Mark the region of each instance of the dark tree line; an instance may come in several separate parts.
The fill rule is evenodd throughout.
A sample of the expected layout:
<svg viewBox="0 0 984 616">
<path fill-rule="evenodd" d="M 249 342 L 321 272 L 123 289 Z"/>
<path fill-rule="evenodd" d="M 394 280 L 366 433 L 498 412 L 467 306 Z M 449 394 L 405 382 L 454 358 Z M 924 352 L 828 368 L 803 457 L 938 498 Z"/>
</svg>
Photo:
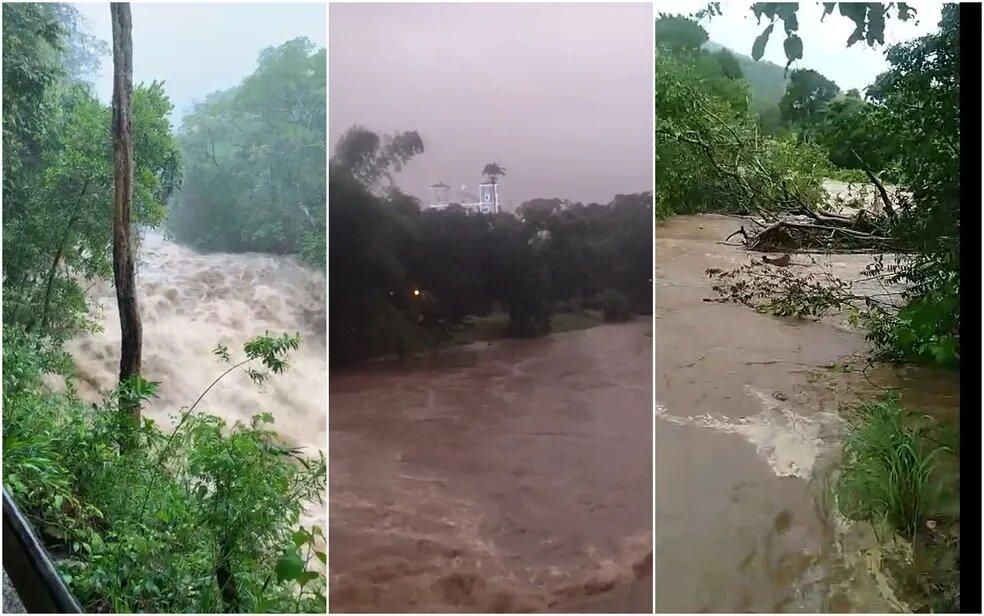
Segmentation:
<svg viewBox="0 0 984 616">
<path fill-rule="evenodd" d="M 329 260 L 331 317 L 329 321 L 330 355 L 335 365 L 377 355 L 406 352 L 415 346 L 440 339 L 441 332 L 469 319 L 501 309 L 509 318 L 507 335 L 525 337 L 548 334 L 553 311 L 591 299 L 608 290 L 624 295 L 637 313 L 651 313 L 652 194 L 617 195 L 609 204 L 568 203 L 559 199 L 536 199 L 523 204 L 516 213 L 478 214 L 453 205 L 444 210 L 431 210 L 393 185 L 390 173 L 423 149 L 422 140 L 414 131 L 382 138 L 363 128 L 354 127 L 336 145 L 329 176 L 331 206 Z"/>
</svg>

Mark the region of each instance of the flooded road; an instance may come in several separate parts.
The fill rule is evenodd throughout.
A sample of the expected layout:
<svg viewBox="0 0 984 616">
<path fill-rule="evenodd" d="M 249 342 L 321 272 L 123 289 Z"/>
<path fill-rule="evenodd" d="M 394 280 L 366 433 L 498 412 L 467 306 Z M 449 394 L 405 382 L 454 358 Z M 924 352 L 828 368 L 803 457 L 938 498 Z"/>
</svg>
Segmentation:
<svg viewBox="0 0 984 616">
<path fill-rule="evenodd" d="M 652 342 L 650 322 L 642 317 L 635 322 L 555 335 L 539 340 L 482 343 L 404 366 L 380 366 L 330 375 L 329 609 L 337 611 L 573 611 L 650 612 L 652 607 Z"/>
<path fill-rule="evenodd" d="M 714 296 L 706 268 L 732 269 L 762 256 L 719 243 L 743 222 L 719 215 L 676 217 L 656 227 L 656 492 L 655 577 L 656 609 L 660 612 L 759 612 L 853 610 L 892 611 L 900 607 L 884 590 L 858 581 L 845 560 L 829 509 L 824 503 L 820 462 L 838 443 L 838 405 L 874 391 L 861 392 L 857 377 L 834 372 L 829 367 L 867 349 L 862 335 L 835 319 L 813 322 L 784 320 L 761 314 L 741 305 L 704 302 Z M 816 256 L 835 273 L 855 279 L 868 258 L 864 255 Z M 794 262 L 807 260 L 803 255 L 793 255 Z M 942 391 L 953 391 L 951 380 Z"/>
</svg>

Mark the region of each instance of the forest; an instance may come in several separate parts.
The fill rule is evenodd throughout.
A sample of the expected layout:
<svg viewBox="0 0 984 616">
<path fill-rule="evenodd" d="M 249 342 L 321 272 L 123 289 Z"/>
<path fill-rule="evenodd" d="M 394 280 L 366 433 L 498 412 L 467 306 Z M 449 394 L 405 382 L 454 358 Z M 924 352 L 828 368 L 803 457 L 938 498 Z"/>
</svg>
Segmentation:
<svg viewBox="0 0 984 616">
<path fill-rule="evenodd" d="M 326 198 L 324 177 L 326 165 L 326 49 L 317 49 L 308 39 L 300 38 L 260 52 L 257 69 L 236 87 L 210 94 L 184 118 L 177 138 L 182 154 L 183 170 L 182 185 L 173 198 L 167 220 L 167 229 L 179 241 L 201 250 L 231 252 L 257 252 L 300 255 L 307 263 L 323 269 L 325 265 Z"/>
<path fill-rule="evenodd" d="M 174 128 L 166 84 L 156 81 L 133 85 L 131 103 L 125 85 L 132 71 L 129 4 L 113 4 L 115 89 L 113 107 L 98 99 L 91 78 L 112 47 L 91 35 L 77 10 L 68 4 L 4 4 L 3 10 L 3 484 L 47 548 L 80 608 L 87 612 L 322 612 L 325 608 L 324 534 L 321 526 L 300 524 L 307 505 L 324 501 L 325 456 L 305 454 L 283 442 L 273 425 L 273 414 L 252 408 L 252 423 L 229 422 L 198 407 L 208 390 L 159 424 L 142 412 L 163 385 L 140 376 L 140 318 L 135 303 L 136 329 L 125 330 L 119 384 L 98 403 L 79 398 L 66 342 L 99 328 L 91 288 L 97 284 L 132 280 L 143 232 L 164 231 L 199 250 L 296 253 L 314 267 L 324 268 L 325 168 L 325 52 L 301 38 L 261 51 L 256 69 L 236 87 L 210 95 Z M 234 371 L 245 372 L 257 387 L 288 369 L 290 353 L 298 348 L 298 336 L 269 333 L 242 341 L 241 350 L 215 347 L 215 384 Z M 119 241 L 131 233 L 136 258 Z M 129 273 L 122 273 L 120 254 L 129 255 Z M 126 154 L 126 139 L 132 140 L 132 160 Z M 132 180 L 132 198 L 125 196 L 127 180 Z M 125 132 L 127 108 L 133 132 Z"/>
<path fill-rule="evenodd" d="M 652 314 L 652 193 L 615 195 L 610 203 L 571 203 L 559 198 L 532 198 L 513 211 L 494 214 L 470 213 L 454 204 L 445 210 L 425 209 L 417 199 L 399 190 L 393 176 L 425 147 L 422 137 L 414 131 L 382 136 L 358 125 L 349 129 L 336 143 L 330 163 L 329 186 L 332 208 L 329 249 L 331 319 L 329 325 L 330 362 L 336 366 L 385 355 L 406 356 L 416 351 L 460 341 L 498 337 L 536 337 L 565 328 L 578 328 L 598 322 L 627 320 L 634 314 Z M 478 319 L 505 314 L 500 327 L 478 329 Z M 499 176 L 507 171 L 496 163 L 488 164 L 484 173 Z"/>
<path fill-rule="evenodd" d="M 960 7 L 946 4 L 934 33 L 884 48 L 886 23 L 914 19 L 915 9 L 904 3 L 824 3 L 824 18 L 851 22 L 855 29 L 844 45 L 867 45 L 883 49 L 889 68 L 863 91 L 842 91 L 830 78 L 806 68 L 796 3 L 755 3 L 749 11 L 760 20 L 761 31 L 747 57 L 712 43 L 701 23 L 721 13 L 716 2 L 693 16 L 661 15 L 656 23 L 656 221 L 680 215 L 711 213 L 735 215 L 737 245 L 754 253 L 785 253 L 777 262 L 757 256 L 738 269 L 708 268 L 717 296 L 706 301 L 736 302 L 782 318 L 813 319 L 846 314 L 867 339 L 869 355 L 858 369 L 866 375 L 872 365 L 929 366 L 955 373 L 960 364 Z M 849 427 L 832 489 L 840 513 L 853 520 L 887 527 L 916 551 L 916 560 L 933 562 L 929 571 L 911 569 L 899 576 L 919 610 L 952 610 L 959 604 L 959 511 L 955 509 L 960 480 L 953 463 L 960 455 L 953 427 L 926 421 L 919 408 L 907 408 L 894 393 L 876 400 L 860 398 L 848 415 Z M 796 255 L 866 254 L 869 262 L 859 278 L 892 290 L 886 294 L 864 293 L 855 280 L 778 266 Z M 867 186 L 872 204 L 833 202 L 823 185 L 831 179 Z M 759 62 L 770 39 L 780 39 L 789 64 L 784 68 L 760 62 L 754 81 L 745 75 L 750 62 Z"/>
</svg>

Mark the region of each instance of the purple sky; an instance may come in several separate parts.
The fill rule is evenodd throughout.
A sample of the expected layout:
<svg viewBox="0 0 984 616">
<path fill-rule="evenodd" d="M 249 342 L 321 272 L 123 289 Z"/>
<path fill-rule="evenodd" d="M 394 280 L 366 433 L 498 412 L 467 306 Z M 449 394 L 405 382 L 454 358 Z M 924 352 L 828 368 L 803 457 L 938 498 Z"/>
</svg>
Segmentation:
<svg viewBox="0 0 984 616">
<path fill-rule="evenodd" d="M 652 9 L 648 4 L 331 4 L 329 10 L 329 125 L 331 146 L 354 123 L 381 133 L 412 129 L 420 132 L 426 149 L 396 177 L 401 188 L 427 201 L 429 185 L 440 181 L 475 192 L 483 165 L 495 160 L 508 170 L 500 184 L 500 198 L 508 207 L 535 197 L 559 197 L 577 201 L 608 202 L 614 194 L 646 191 L 652 189 L 652 70 L 653 64 Z"/>
</svg>

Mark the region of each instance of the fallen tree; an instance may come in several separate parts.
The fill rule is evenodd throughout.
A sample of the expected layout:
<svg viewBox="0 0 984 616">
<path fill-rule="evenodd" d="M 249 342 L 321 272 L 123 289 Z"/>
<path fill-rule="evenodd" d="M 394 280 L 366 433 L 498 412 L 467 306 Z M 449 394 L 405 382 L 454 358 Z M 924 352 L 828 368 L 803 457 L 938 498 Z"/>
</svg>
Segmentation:
<svg viewBox="0 0 984 616">
<path fill-rule="evenodd" d="M 749 229 L 744 225 L 726 238 L 725 242 L 736 236 L 740 236 L 745 249 L 761 252 L 832 252 L 898 253 L 907 251 L 896 238 L 891 237 L 884 221 L 860 211 L 856 216 L 851 217 L 828 214 L 812 216 L 789 216 L 770 221 L 764 218 L 749 218 Z"/>
</svg>

